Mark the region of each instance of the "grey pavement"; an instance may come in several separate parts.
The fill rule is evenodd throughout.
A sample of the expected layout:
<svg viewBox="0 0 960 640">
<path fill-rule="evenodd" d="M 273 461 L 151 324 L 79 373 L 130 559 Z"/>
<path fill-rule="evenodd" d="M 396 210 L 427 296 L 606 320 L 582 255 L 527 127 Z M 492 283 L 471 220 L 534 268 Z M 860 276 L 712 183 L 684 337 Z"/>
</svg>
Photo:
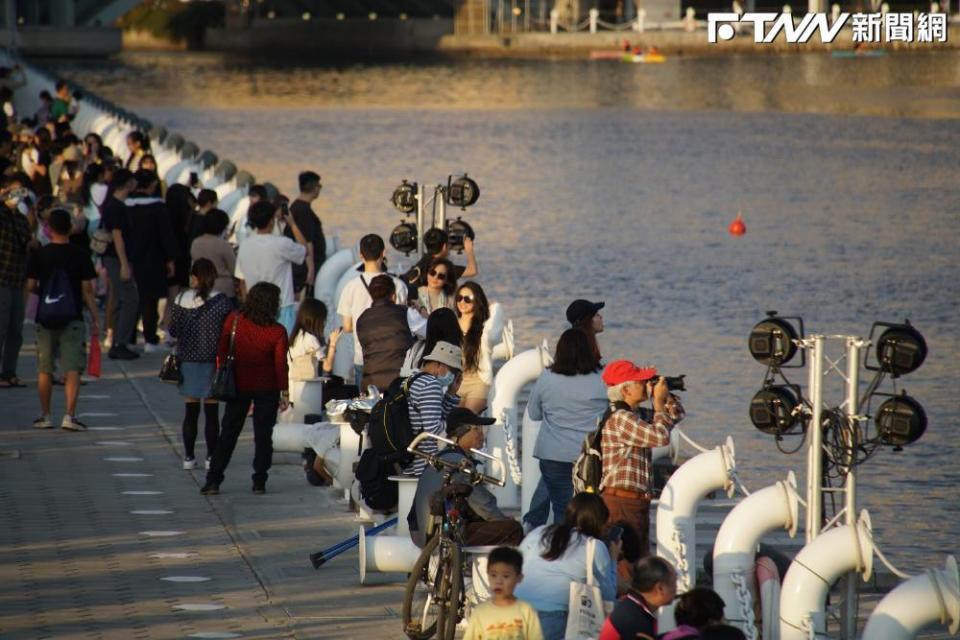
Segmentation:
<svg viewBox="0 0 960 640">
<path fill-rule="evenodd" d="M 401 638 L 399 614 L 404 576 L 386 576 L 373 586 L 359 586 L 358 551 L 348 551 L 315 572 L 307 555 L 356 533 L 359 525 L 336 491 L 308 486 L 296 455 L 276 454 L 265 496 L 251 494 L 252 430 L 247 424 L 217 497 L 200 496 L 204 470 L 184 471 L 181 466 L 180 424 L 184 407 L 175 387 L 157 380 L 162 353 L 123 363 L 103 359 L 103 376 L 82 387 L 78 413 L 91 430 L 85 433 L 30 428 L 38 413 L 36 362 L 32 328 L 27 327 L 18 373 L 30 386 L 0 392 L 0 638 L 353 638 L 358 637 Z M 54 387 L 53 420 L 59 426 L 63 406 L 62 387 Z M 202 418 L 196 458 L 203 457 Z"/>
</svg>

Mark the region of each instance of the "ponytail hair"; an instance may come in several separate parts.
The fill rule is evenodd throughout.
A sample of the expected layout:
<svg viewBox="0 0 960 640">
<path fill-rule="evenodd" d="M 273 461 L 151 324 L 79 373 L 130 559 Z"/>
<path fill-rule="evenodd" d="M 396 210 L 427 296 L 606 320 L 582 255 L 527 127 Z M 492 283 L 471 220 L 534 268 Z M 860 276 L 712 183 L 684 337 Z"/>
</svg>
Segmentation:
<svg viewBox="0 0 960 640">
<path fill-rule="evenodd" d="M 542 539 L 542 544 L 545 549 L 540 556 L 551 562 L 560 559 L 567 550 L 574 532 L 584 536 L 600 538 L 605 524 L 609 516 L 609 510 L 598 494 L 584 492 L 576 495 L 566 506 L 563 523 L 554 524 L 547 528 Z"/>
</svg>

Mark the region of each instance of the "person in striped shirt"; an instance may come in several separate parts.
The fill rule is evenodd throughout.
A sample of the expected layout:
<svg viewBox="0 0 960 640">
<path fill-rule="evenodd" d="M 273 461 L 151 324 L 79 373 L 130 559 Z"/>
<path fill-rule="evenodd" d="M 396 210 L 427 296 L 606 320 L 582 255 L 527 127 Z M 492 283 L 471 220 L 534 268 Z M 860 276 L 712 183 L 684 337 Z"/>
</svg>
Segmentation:
<svg viewBox="0 0 960 640">
<path fill-rule="evenodd" d="M 420 372 L 416 374 L 409 386 L 408 399 L 408 409 L 411 426 L 414 434 L 426 432 L 441 436 L 445 436 L 447 430 L 446 419 L 451 410 L 459 405 L 461 399 L 457 394 L 462 377 L 462 352 L 460 347 L 440 340 L 433 348 L 430 353 L 423 357 Z M 403 471 L 407 474 L 419 477 L 423 472 L 426 462 L 423 458 L 418 457 Z M 437 452 L 437 441 L 429 438 L 419 446 L 422 451 L 432 454 Z"/>
</svg>

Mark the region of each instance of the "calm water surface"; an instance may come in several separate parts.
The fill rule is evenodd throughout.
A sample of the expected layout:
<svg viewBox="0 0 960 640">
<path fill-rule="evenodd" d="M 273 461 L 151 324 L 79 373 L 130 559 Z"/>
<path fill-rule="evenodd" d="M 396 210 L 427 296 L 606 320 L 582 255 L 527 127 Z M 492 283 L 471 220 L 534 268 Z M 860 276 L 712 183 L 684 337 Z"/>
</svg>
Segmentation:
<svg viewBox="0 0 960 640">
<path fill-rule="evenodd" d="M 578 296 L 607 301 L 601 345 L 607 360 L 624 357 L 655 364 L 666 374 L 688 374 L 686 432 L 710 446 L 733 434 L 741 474 L 751 487 L 760 487 L 803 465 L 802 455 L 786 456 L 748 423 L 747 407 L 765 372 L 748 355 L 745 336 L 768 308 L 803 317 L 809 332 L 867 335 L 873 322 L 909 319 L 924 333 L 931 351 L 925 365 L 900 384 L 925 405 L 930 421 L 925 437 L 902 453 L 880 452 L 861 471 L 860 504 L 871 511 L 877 537 L 894 562 L 910 569 L 942 564 L 943 554 L 960 552 L 960 474 L 956 461 L 960 431 L 960 280 L 957 267 L 960 232 L 960 54 L 953 52 L 838 61 L 826 56 L 684 59 L 652 66 L 578 62 L 455 62 L 337 67 L 238 60 L 215 55 L 134 54 L 112 62 L 56 65 L 59 70 L 108 98 L 185 136 L 292 193 L 297 170 L 319 169 L 326 185 L 318 208 L 326 226 L 351 243 L 370 230 L 386 235 L 401 218 L 386 201 L 401 178 L 440 183 L 451 172 L 467 171 L 481 184 L 481 201 L 465 215 L 477 230 L 482 285 L 514 318 L 520 348 L 559 335 L 567 302 Z M 742 239 L 728 236 L 725 228 L 740 208 L 749 232 Z M 843 382 L 831 374 L 827 399 L 839 401 Z"/>
</svg>

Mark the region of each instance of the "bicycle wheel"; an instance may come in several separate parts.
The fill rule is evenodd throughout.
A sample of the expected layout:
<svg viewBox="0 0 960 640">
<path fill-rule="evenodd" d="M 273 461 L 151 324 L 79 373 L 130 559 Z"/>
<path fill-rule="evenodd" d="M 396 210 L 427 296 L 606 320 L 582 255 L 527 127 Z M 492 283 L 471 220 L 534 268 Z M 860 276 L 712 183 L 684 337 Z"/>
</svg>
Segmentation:
<svg viewBox="0 0 960 640">
<path fill-rule="evenodd" d="M 446 583 L 443 592 L 443 598 L 444 612 L 439 619 L 438 628 L 441 640 L 454 640 L 457 627 L 463 615 L 463 604 L 462 600 L 463 592 L 462 561 L 461 562 L 462 552 L 460 546 L 455 543 L 451 543 L 443 577 Z"/>
<path fill-rule="evenodd" d="M 435 636 L 438 626 L 438 618 L 442 610 L 436 599 L 436 588 L 440 567 L 436 553 L 439 543 L 439 536 L 435 536 L 426 544 L 412 570 L 407 583 L 402 608 L 402 618 L 404 633 L 412 640 L 427 640 Z M 431 575 L 431 559 L 435 560 L 432 564 L 434 575 Z"/>
</svg>

